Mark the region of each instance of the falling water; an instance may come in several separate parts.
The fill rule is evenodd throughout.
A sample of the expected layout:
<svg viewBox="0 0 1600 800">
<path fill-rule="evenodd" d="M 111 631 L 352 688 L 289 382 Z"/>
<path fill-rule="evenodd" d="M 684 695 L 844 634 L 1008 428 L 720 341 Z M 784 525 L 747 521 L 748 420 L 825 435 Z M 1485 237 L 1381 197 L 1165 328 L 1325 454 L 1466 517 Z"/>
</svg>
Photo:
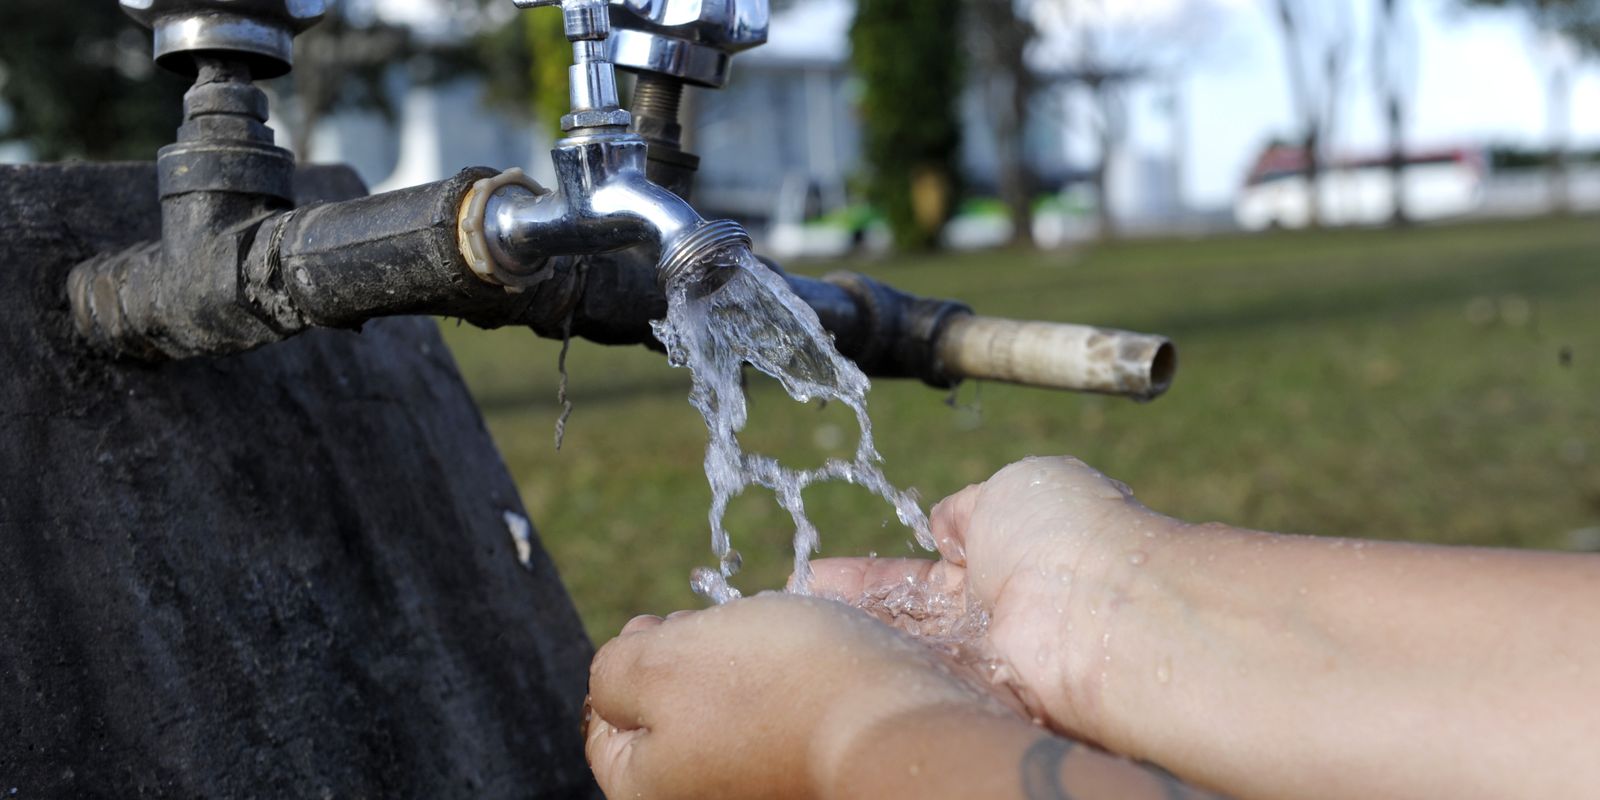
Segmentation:
<svg viewBox="0 0 1600 800">
<path fill-rule="evenodd" d="M 810 593 L 810 557 L 818 549 L 818 531 L 807 517 L 801 493 L 809 486 L 823 480 L 842 480 L 866 487 L 893 505 L 900 522 L 913 530 L 923 548 L 934 549 L 926 518 L 913 492 L 896 490 L 882 474 L 866 407 L 869 380 L 853 362 L 840 355 L 812 309 L 791 291 L 784 279 L 756 260 L 745 246 L 722 249 L 704 262 L 709 270 L 667 286 L 667 318 L 652 323 L 656 337 L 666 346 L 671 364 L 692 370 L 691 402 L 701 413 L 710 432 L 704 467 L 713 493 L 709 517 L 718 569 L 698 568 L 692 579 L 694 591 L 719 604 L 741 596 L 728 582 L 741 563 L 722 521 L 729 501 L 753 484 L 771 489 L 794 521 L 794 592 Z M 801 403 L 817 399 L 841 402 L 854 412 L 862 435 L 852 460 L 832 458 L 813 470 L 787 468 L 768 456 L 744 452 L 737 436 L 748 420 L 740 367 L 746 363 L 777 379 L 791 397 Z"/>
</svg>

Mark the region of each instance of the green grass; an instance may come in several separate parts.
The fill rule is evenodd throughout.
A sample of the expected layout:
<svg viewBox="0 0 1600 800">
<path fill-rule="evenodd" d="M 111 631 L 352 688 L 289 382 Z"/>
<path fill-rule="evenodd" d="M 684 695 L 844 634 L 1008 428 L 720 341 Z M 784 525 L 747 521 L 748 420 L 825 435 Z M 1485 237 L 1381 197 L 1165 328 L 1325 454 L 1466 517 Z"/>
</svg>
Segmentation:
<svg viewBox="0 0 1600 800">
<path fill-rule="evenodd" d="M 1027 454 L 1071 453 L 1129 483 L 1149 506 L 1181 518 L 1277 530 L 1442 542 L 1553 548 L 1573 547 L 1575 530 L 1600 525 L 1600 227 L 1591 219 L 1571 219 L 1384 232 L 1336 232 L 1117 244 L 1074 253 L 991 252 L 849 265 L 916 293 L 963 299 L 985 314 L 1099 324 L 1168 334 L 1178 343 L 1181 365 L 1173 391 L 1151 405 L 993 384 L 964 387 L 953 410 L 941 393 L 913 383 L 881 381 L 870 399 L 889 478 L 933 501 Z M 648 350 L 574 343 L 569 359 L 574 413 L 562 452 L 552 449 L 558 345 L 523 331 L 485 332 L 446 324 L 444 330 L 524 498 L 593 636 L 606 639 L 631 615 L 696 605 L 686 583 L 690 568 L 711 562 L 705 516 L 710 494 L 700 467 L 706 430 L 686 401 L 687 376 Z M 770 381 L 753 378 L 748 446 L 808 464 L 853 446 L 853 427 L 841 410 L 794 405 Z M 828 486 L 807 493 L 826 555 L 906 553 L 909 538 L 885 505 L 856 488 Z M 735 582 L 747 590 L 778 587 L 788 571 L 790 524 L 766 492 L 754 492 L 735 502 L 727 519 L 747 567 Z"/>
</svg>

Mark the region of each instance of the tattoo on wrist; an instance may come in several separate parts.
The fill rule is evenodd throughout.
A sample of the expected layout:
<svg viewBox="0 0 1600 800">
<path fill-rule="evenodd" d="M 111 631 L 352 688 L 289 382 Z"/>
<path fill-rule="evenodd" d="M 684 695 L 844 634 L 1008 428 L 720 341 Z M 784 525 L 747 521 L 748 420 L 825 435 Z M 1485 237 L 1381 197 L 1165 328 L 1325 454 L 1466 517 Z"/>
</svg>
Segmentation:
<svg viewBox="0 0 1600 800">
<path fill-rule="evenodd" d="M 1069 740 L 1046 735 L 1035 741 L 1022 756 L 1019 766 L 1025 800 L 1073 800 L 1071 795 L 1062 784 L 1062 768 L 1066 759 L 1077 744 Z"/>
<path fill-rule="evenodd" d="M 1079 744 L 1071 740 L 1050 736 L 1045 736 L 1036 740 L 1023 755 L 1019 764 L 1020 775 L 1025 800 L 1075 800 L 1064 784 L 1063 769 L 1066 759 Z M 1138 766 L 1158 782 L 1166 800 L 1185 800 L 1189 798 L 1219 798 L 1220 796 L 1200 791 L 1188 786 L 1166 769 L 1150 762 L 1136 762 Z"/>
<path fill-rule="evenodd" d="M 1144 761 L 1138 761 L 1139 765 L 1157 778 L 1161 785 L 1167 800 L 1185 800 L 1191 796 L 1191 791 L 1172 773 L 1159 765 Z"/>
</svg>

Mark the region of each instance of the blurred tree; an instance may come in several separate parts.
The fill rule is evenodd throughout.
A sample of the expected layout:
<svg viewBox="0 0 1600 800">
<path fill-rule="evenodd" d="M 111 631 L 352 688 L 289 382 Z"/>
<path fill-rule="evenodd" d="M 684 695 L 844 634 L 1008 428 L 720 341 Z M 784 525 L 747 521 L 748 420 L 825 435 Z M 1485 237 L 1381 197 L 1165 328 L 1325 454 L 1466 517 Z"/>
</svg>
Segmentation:
<svg viewBox="0 0 1600 800">
<path fill-rule="evenodd" d="M 519 113 L 531 115 L 552 139 L 561 137 L 560 118 L 570 110 L 567 71 L 572 62 L 572 47 L 565 35 L 562 14 L 535 10 L 520 14 L 515 23 L 493 28 L 479 37 L 477 51 L 485 69 L 491 102 Z"/>
<path fill-rule="evenodd" d="M 289 132 L 289 148 L 301 158 L 310 160 L 311 138 L 321 121 L 338 107 L 355 107 L 376 110 L 392 123 L 398 111 L 386 85 L 388 69 L 414 53 L 417 45 L 409 29 L 377 18 L 353 19 L 349 0 L 328 0 L 328 13 L 322 21 L 296 37 L 294 69 L 290 76 L 266 84 L 294 104 Z"/>
<path fill-rule="evenodd" d="M 852 66 L 864 85 L 861 100 L 864 159 L 868 167 L 868 199 L 884 213 L 898 248 L 927 249 L 938 245 L 939 234 L 955 203 L 960 137 L 958 102 L 964 87 L 962 26 L 958 24 L 963 0 L 859 0 L 850 36 Z"/>
<path fill-rule="evenodd" d="M 1037 3 L 1039 26 L 1060 44 L 1041 58 L 1053 79 L 1080 85 L 1087 91 L 1091 111 L 1086 118 L 1096 145 L 1092 177 L 1097 197 L 1097 225 L 1100 238 L 1115 238 L 1119 228 L 1110 175 L 1111 167 L 1130 136 L 1129 92 L 1140 83 L 1178 75 L 1186 64 L 1199 56 L 1210 40 L 1221 9 L 1207 0 L 1191 0 L 1180 9 L 1168 14 L 1140 13 L 1135 7 L 1108 0 L 1042 0 Z M 1176 89 L 1170 89 L 1169 104 L 1176 139 L 1181 122 L 1177 117 Z"/>
<path fill-rule="evenodd" d="M 1568 171 L 1570 112 L 1572 74 L 1580 54 L 1600 53 L 1600 0 L 1460 0 L 1467 7 L 1508 9 L 1520 12 L 1527 16 L 1540 38 L 1533 45 L 1533 57 L 1545 68 L 1550 150 L 1548 160 L 1551 206 L 1558 214 L 1570 211 L 1571 203 Z"/>
<path fill-rule="evenodd" d="M 1406 10 L 1405 0 L 1377 0 L 1373 38 L 1373 76 L 1381 114 L 1386 123 L 1388 138 L 1388 155 L 1392 209 L 1391 223 L 1397 226 L 1409 224 L 1404 176 L 1405 170 L 1405 116 L 1406 106 L 1414 89 L 1417 39 Z"/>
<path fill-rule="evenodd" d="M 1110 168 L 1117 153 L 1128 137 L 1129 117 L 1127 112 L 1126 91 L 1132 81 L 1146 74 L 1147 69 L 1137 51 L 1119 58 L 1108 40 L 1113 34 L 1102 26 L 1087 24 L 1079 27 L 1076 76 L 1087 88 L 1095 110 L 1093 120 L 1096 143 L 1096 158 L 1093 170 L 1097 199 L 1097 232 L 1102 239 L 1112 239 L 1117 237 L 1115 206 L 1111 193 Z"/>
<path fill-rule="evenodd" d="M 152 65 L 150 35 L 125 16 L 113 0 L 63 3 L 56 0 L 6 0 L 0 4 L 0 102 L 8 107 L 7 119 L 0 121 L 0 138 L 26 142 L 36 159 L 150 159 L 158 147 L 171 141 L 181 118 L 181 97 L 189 83 Z"/>
<path fill-rule="evenodd" d="M 1295 111 L 1300 120 L 1309 225 L 1319 227 L 1323 221 L 1320 197 L 1320 186 L 1325 147 L 1336 122 L 1352 39 L 1349 9 L 1344 0 L 1275 0 L 1275 11 L 1285 50 L 1285 61 Z"/>
<path fill-rule="evenodd" d="M 998 174 L 997 181 L 1000 198 L 1007 207 L 1012 225 L 1012 244 L 1032 246 L 1032 207 L 1037 181 L 1026 151 L 1026 138 L 1038 81 L 1028 63 L 1029 49 L 1038 33 L 1025 8 L 1019 7 L 1015 0 L 968 0 L 968 10 L 973 21 L 972 50 L 980 74 L 986 78 L 983 94 L 987 101 L 985 111 L 996 141 Z"/>
</svg>

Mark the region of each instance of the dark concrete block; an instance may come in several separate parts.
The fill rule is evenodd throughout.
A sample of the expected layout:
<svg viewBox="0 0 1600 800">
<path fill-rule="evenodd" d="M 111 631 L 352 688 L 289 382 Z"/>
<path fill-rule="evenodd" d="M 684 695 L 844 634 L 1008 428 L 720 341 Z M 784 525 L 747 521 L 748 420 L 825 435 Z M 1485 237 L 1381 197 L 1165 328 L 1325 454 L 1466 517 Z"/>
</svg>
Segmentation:
<svg viewBox="0 0 1600 800">
<path fill-rule="evenodd" d="M 152 164 L 0 167 L 0 768 L 0 800 L 42 797 L 567 797 L 593 794 L 577 730 L 591 649 L 557 574 L 535 539 L 530 567 L 519 564 L 504 516 L 526 512 L 443 343 L 428 319 L 396 318 L 370 323 L 362 333 L 319 331 L 239 356 L 148 366 L 93 358 L 74 340 L 64 290 L 69 267 L 94 253 L 158 237 L 159 215 Z M 312 168 L 297 180 L 301 200 L 347 198 L 365 191 L 348 169 Z"/>
</svg>

